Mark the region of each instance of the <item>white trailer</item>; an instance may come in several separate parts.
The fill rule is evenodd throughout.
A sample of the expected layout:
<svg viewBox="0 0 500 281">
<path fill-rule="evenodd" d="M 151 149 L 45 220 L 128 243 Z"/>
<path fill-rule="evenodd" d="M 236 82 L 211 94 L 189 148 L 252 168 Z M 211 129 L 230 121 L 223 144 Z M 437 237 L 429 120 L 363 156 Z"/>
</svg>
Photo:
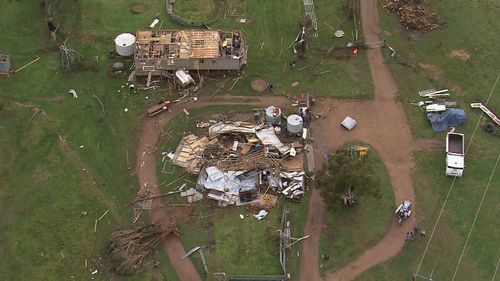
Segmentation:
<svg viewBox="0 0 500 281">
<path fill-rule="evenodd" d="M 459 177 L 463 176 L 463 171 L 465 166 L 464 163 L 465 154 L 464 145 L 464 134 L 458 133 L 454 133 L 454 130 L 447 133 L 446 142 L 446 176 Z"/>
</svg>

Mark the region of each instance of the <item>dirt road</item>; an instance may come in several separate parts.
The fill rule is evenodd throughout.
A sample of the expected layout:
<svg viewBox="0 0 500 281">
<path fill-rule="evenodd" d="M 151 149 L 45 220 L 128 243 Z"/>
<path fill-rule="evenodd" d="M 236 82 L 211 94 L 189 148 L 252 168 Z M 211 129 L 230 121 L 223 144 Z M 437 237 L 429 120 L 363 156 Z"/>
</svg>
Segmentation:
<svg viewBox="0 0 500 281">
<path fill-rule="evenodd" d="M 314 122 L 313 135 L 316 144 L 323 143 L 323 147 L 316 145 L 317 159 L 321 160 L 325 150 L 332 151 L 349 141 L 361 140 L 370 144 L 379 154 L 387 168 L 394 191 L 395 199 L 395 206 L 405 199 L 416 201 L 411 179 L 411 172 L 414 167 L 412 153 L 415 148 L 423 148 L 426 142 L 413 140 L 406 116 L 403 107 L 397 100 L 398 88 L 388 68 L 384 63 L 382 54 L 380 49 L 371 49 L 366 51 L 374 86 L 374 99 L 369 101 L 339 101 L 329 100 L 322 103 L 325 109 L 332 109 L 327 119 Z M 404 245 L 403 235 L 411 230 L 415 223 L 415 215 L 400 227 L 394 219 L 384 238 L 374 246 L 336 272 L 327 274 L 324 280 L 333 281 L 342 281 L 353 280 L 356 276 L 377 264 L 384 262 L 399 253 Z M 321 201 L 321 197 L 317 196 L 315 191 L 311 200 L 309 213 L 305 233 L 313 236 L 304 242 L 301 260 L 301 270 L 300 281 L 312 281 L 321 280 L 319 272 L 318 262 L 319 254 L 318 249 L 322 218 L 325 209 Z M 378 25 L 377 4 L 376 0 L 363 0 L 361 4 L 361 18 L 366 42 L 379 41 L 378 35 L 379 31 Z M 347 114 L 358 120 L 358 126 L 351 132 L 347 132 L 338 125 Z"/>
</svg>

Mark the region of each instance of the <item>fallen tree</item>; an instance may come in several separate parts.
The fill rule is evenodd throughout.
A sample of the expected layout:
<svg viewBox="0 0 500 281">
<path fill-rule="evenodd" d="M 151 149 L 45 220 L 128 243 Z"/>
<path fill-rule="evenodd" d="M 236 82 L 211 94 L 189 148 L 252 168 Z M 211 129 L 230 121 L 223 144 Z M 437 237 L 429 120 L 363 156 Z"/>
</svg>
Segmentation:
<svg viewBox="0 0 500 281">
<path fill-rule="evenodd" d="M 145 258 L 151 255 L 162 240 L 169 234 L 173 232 L 177 235 L 177 230 L 174 222 L 173 219 L 165 230 L 155 225 L 149 225 L 144 227 L 140 227 L 134 230 L 117 230 L 111 234 L 106 247 L 105 260 L 107 267 L 113 272 L 122 276 L 129 276 L 134 274 L 139 271 Z"/>
</svg>

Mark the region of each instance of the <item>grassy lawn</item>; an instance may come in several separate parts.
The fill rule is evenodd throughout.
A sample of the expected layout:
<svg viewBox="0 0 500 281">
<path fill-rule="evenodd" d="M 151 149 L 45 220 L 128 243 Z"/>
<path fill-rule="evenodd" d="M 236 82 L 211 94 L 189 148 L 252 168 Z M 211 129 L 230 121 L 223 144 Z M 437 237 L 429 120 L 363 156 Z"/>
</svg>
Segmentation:
<svg viewBox="0 0 500 281">
<path fill-rule="evenodd" d="M 388 174 L 376 151 L 371 148 L 366 159 L 372 166 L 377 176 L 380 180 L 380 187 L 377 197 L 370 195 L 366 195 L 359 198 L 359 205 L 354 208 L 343 207 L 332 210 L 328 209 L 325 213 L 325 224 L 320 239 L 320 255 L 329 256 L 329 260 L 325 260 L 320 257 L 320 270 L 323 274 L 328 271 L 335 270 L 339 268 L 375 244 L 385 233 L 393 218 L 394 198 Z"/>
<path fill-rule="evenodd" d="M 431 5 L 448 24 L 438 30 L 425 35 L 418 40 L 410 40 L 402 34 L 399 24 L 390 16 L 382 15 L 380 19 L 386 38 L 406 62 L 430 65 L 439 70 L 438 74 L 421 69 L 415 73 L 411 68 L 398 65 L 391 65 L 391 69 L 400 87 L 402 100 L 407 108 L 415 136 L 434 137 L 444 140 L 444 134 L 433 133 L 429 125 L 424 121 L 420 110 L 409 105 L 409 101 L 416 98 L 418 90 L 439 87 L 454 89 L 453 93 L 460 104 L 468 112 L 469 122 L 466 126 L 457 128 L 466 135 L 466 144 L 469 142 L 479 117 L 479 112 L 469 108 L 469 103 L 479 101 L 485 102 L 498 73 L 497 67 L 500 61 L 493 48 L 495 38 L 489 34 L 500 26 L 494 15 L 498 13 L 499 7 L 496 1 L 475 1 L 464 3 L 429 1 Z M 453 275 L 476 212 L 498 155 L 498 138 L 487 135 L 479 128 L 470 146 L 466 161 L 464 177 L 456 181 L 433 238 L 419 273 L 428 276 L 433 272 L 433 280 L 450 279 Z M 416 154 L 417 166 L 414 176 L 414 185 L 416 189 L 420 226 L 428 231 L 427 238 L 410 243 L 399 256 L 384 264 L 378 266 L 360 276 L 357 280 L 369 281 L 409 279 L 418 266 L 433 227 L 453 179 L 443 177 L 444 159 L 442 152 L 421 152 Z M 499 234 L 495 229 L 497 218 L 499 199 L 500 176 L 498 170 L 494 175 L 460 265 L 456 280 L 491 280 L 500 254 Z M 498 84 L 489 104 L 491 108 L 498 111 L 500 107 L 499 91 Z M 450 55 L 453 50 L 464 50 L 471 55 L 467 61 Z M 469 22 L 488 27 L 487 29 L 477 29 Z M 465 38 L 459 34 L 468 34 Z"/>
<path fill-rule="evenodd" d="M 116 1 L 88 8 L 99 1 L 85 1 L 69 8 L 74 16 L 70 18 L 65 28 L 71 35 L 68 45 L 77 49 L 87 58 L 99 57 L 100 70 L 96 72 L 81 72 L 65 75 L 58 71 L 58 54 L 49 38 L 43 9 L 38 5 L 27 5 L 14 1 L 4 1 L 0 14 L 0 22 L 3 26 L 12 25 L 10 29 L 3 29 L 0 33 L 3 39 L 0 52 L 10 53 L 15 69 L 32 60 L 35 55 L 41 56 L 40 60 L 17 74 L 0 80 L 0 131 L 2 135 L 0 153 L 0 252 L 0 280 L 90 280 L 90 272 L 96 268 L 95 262 L 101 255 L 105 241 L 113 229 L 130 226 L 132 218 L 130 201 L 137 191 L 137 183 L 127 165 L 127 154 L 132 169 L 135 161 L 136 129 L 135 123 L 148 105 L 139 97 L 133 96 L 122 90 L 123 80 L 108 79 L 107 72 L 109 62 L 107 55 L 108 49 L 113 46 L 111 39 L 121 26 L 132 31 L 141 23 L 147 22 L 149 15 L 136 16 L 131 19 L 108 12 L 119 6 L 118 12 L 129 14 L 128 7 L 132 1 Z M 157 258 L 163 266 L 160 271 L 153 270 L 152 265 L 146 265 L 143 271 L 129 280 L 144 280 L 161 273 L 170 276 L 172 271 L 161 253 Z M 109 208 L 109 214 L 98 224 L 97 233 L 93 232 L 94 220 L 102 215 Z M 80 25 L 95 24 L 88 34 L 79 33 Z M 97 279 L 110 279 L 99 268 L 99 274 L 91 276 Z M 71 98 L 66 92 L 74 88 L 78 93 L 78 99 Z M 101 117 L 101 108 L 95 94 L 105 106 L 105 116 Z M 42 108 L 46 114 L 41 113 L 34 115 L 34 107 Z M 93 38 L 105 38 L 99 43 L 88 41 Z M 107 23 L 109 17 L 118 21 Z M 87 212 L 87 216 L 81 216 L 81 212 Z M 87 19 L 101 19 L 95 22 Z M 128 114 L 122 111 L 128 107 Z"/>
<path fill-rule="evenodd" d="M 319 37 L 312 38 L 306 58 L 302 60 L 297 60 L 297 64 L 294 68 L 283 71 L 284 66 L 294 60 L 293 51 L 289 47 L 296 37 L 299 30 L 299 18 L 305 12 L 302 1 L 275 0 L 271 1 L 258 0 L 254 1 L 227 0 L 227 11 L 219 11 L 220 15 L 219 20 L 211 25 L 214 28 L 241 29 L 249 43 L 248 65 L 244 72 L 244 77 L 230 93 L 234 95 L 253 95 L 257 94 L 250 88 L 250 81 L 256 77 L 262 77 L 272 84 L 279 94 L 286 92 L 297 94 L 306 91 L 322 97 L 356 98 L 368 98 L 372 96 L 372 88 L 371 79 L 366 59 L 363 54 L 354 59 L 344 60 L 338 60 L 326 57 L 326 52 L 335 41 L 336 46 L 343 46 L 351 40 L 351 31 L 354 25 L 352 20 L 345 19 L 344 0 L 315 0 L 316 13 L 319 33 Z M 192 4 L 205 1 L 182 0 L 176 2 L 177 7 L 181 6 L 183 14 L 200 14 L 209 12 L 199 8 L 204 6 Z M 334 31 L 327 24 L 336 29 L 343 29 L 347 35 L 340 39 L 334 37 Z M 239 24 L 235 15 L 242 15 L 253 21 L 253 23 Z M 212 93 L 214 88 L 209 81 L 202 91 Z M 314 72 L 329 71 L 328 73 L 315 77 Z M 220 94 L 227 92 L 232 83 L 228 83 L 225 88 Z M 297 81 L 301 84 L 295 87 L 290 85 Z M 173 27 L 169 22 L 169 28 Z"/>
<path fill-rule="evenodd" d="M 428 275 L 433 271 L 434 280 L 440 280 L 450 278 L 454 271 L 476 211 L 493 167 L 497 154 L 477 151 L 481 147 L 477 143 L 473 146 L 474 152 L 469 154 L 465 176 L 455 182 L 454 187 L 433 238 L 419 274 Z M 450 186 L 452 179 L 443 176 L 443 155 L 433 152 L 422 152 L 417 154 L 417 170 L 414 176 L 419 213 L 420 227 L 427 230 L 427 237 L 410 242 L 400 255 L 385 264 L 378 266 L 362 275 L 357 280 L 369 281 L 382 280 L 407 280 L 416 269 L 421 258 L 431 231 Z M 491 280 L 500 253 L 499 248 L 500 235 L 494 228 L 498 208 L 500 176 L 498 170 L 492 179 L 490 188 L 484 202 L 466 251 L 462 261 L 457 280 Z"/>
<path fill-rule="evenodd" d="M 209 249 L 203 250 L 207 261 L 209 272 L 225 272 L 231 275 L 244 275 L 261 274 L 278 275 L 283 273 L 278 258 L 279 242 L 276 230 L 280 229 L 282 211 L 285 202 L 281 202 L 273 209 L 265 220 L 259 221 L 252 217 L 255 212 L 245 207 L 215 208 L 207 198 L 198 203 L 194 204 L 195 210 L 193 218 L 188 223 L 179 223 L 178 227 L 182 233 L 181 238 L 186 251 L 197 246 L 205 246 L 212 240 L 214 245 Z M 197 134 L 195 124 L 199 121 L 214 118 L 214 114 L 222 112 L 228 112 L 228 106 L 212 106 L 199 109 L 191 110 L 189 120 L 183 115 L 178 116 L 170 123 L 160 146 L 161 151 L 169 152 L 175 150 L 183 135 L 192 133 Z M 184 172 L 181 168 L 172 166 L 168 160 L 162 164 L 160 155 L 157 166 L 160 183 L 167 183 L 161 189 L 165 192 L 175 189 L 185 183 L 190 187 L 194 187 L 194 183 L 198 178 L 191 176 L 183 176 Z M 287 206 L 292 210 L 291 217 L 294 236 L 302 235 L 307 213 L 308 196 L 299 204 L 288 203 Z M 300 244 L 289 251 L 287 264 L 293 279 L 298 278 Z M 199 272 L 203 275 L 204 270 L 199 254 L 193 254 L 191 258 Z M 175 195 L 164 199 L 170 203 L 186 203 L 185 199 Z M 243 106 L 231 106 L 231 112 L 243 112 L 249 109 Z M 166 185 L 181 177 L 183 177 L 167 187 Z M 242 221 L 240 218 L 241 213 L 246 217 Z"/>
<path fill-rule="evenodd" d="M 487 1 L 470 1 L 465 3 L 434 1 L 427 1 L 431 6 L 442 18 L 447 23 L 437 30 L 412 39 L 402 28 L 396 18 L 387 14 L 379 8 L 381 14 L 380 25 L 383 31 L 381 35 L 397 52 L 398 60 L 418 66 L 420 70 L 416 71 L 409 67 L 396 64 L 390 64 L 393 73 L 400 88 L 400 95 L 408 111 L 416 136 L 429 137 L 434 135 L 427 124 L 419 108 L 409 105 L 410 101 L 418 100 L 418 90 L 430 88 L 449 88 L 460 106 L 466 110 L 469 116 L 476 116 L 480 113 L 476 110 L 470 110 L 469 104 L 478 101 L 485 103 L 498 73 L 497 67 L 500 63 L 500 57 L 496 55 L 496 51 L 494 47 L 496 38 L 491 36 L 492 31 L 500 29 L 500 23 L 495 19 L 500 9 L 496 0 Z M 500 110 L 500 100 L 495 93 L 490 101 L 490 106 L 496 111 Z M 452 55 L 453 51 L 461 50 L 471 56 L 466 60 Z M 485 29 L 478 29 L 469 22 L 473 22 L 480 26 L 485 26 Z M 387 62 L 391 61 L 390 57 L 386 56 Z"/>
<path fill-rule="evenodd" d="M 181 0 L 175 2 L 174 7 L 174 13 L 183 17 L 190 20 L 199 21 L 209 21 L 218 17 L 219 15 L 218 10 L 220 13 L 219 9 L 214 6 L 223 1 L 205 0 Z"/>
</svg>

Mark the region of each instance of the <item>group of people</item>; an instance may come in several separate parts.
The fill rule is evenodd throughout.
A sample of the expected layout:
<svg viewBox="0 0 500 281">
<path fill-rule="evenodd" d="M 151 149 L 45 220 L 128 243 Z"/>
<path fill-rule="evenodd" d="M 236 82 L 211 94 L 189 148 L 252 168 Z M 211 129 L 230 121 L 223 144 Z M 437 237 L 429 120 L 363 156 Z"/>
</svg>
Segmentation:
<svg viewBox="0 0 500 281">
<path fill-rule="evenodd" d="M 404 241 L 405 243 L 410 240 L 412 240 L 413 241 L 415 237 L 420 234 L 420 237 L 422 237 L 426 236 L 426 231 L 422 229 L 420 229 L 416 226 L 414 226 L 413 229 L 413 231 L 409 232 L 406 233 L 404 237 Z"/>
</svg>

